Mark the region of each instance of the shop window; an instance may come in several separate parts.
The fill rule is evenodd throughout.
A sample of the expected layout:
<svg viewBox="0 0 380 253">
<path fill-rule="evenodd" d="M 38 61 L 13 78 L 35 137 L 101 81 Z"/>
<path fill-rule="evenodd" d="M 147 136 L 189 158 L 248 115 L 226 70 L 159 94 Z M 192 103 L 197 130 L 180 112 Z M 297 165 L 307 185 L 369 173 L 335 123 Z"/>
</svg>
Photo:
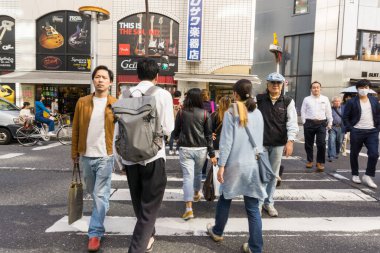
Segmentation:
<svg viewBox="0 0 380 253">
<path fill-rule="evenodd" d="M 11 17 L 3 15 L 0 15 L 0 74 L 12 71 L 15 69 L 15 20 Z"/>
<path fill-rule="evenodd" d="M 359 31 L 358 34 L 358 42 L 357 55 L 356 59 L 366 61 L 380 61 L 380 32 Z"/>
<path fill-rule="evenodd" d="M 303 14 L 308 13 L 308 0 L 295 0 L 294 3 L 294 14 Z"/>
<path fill-rule="evenodd" d="M 71 71 L 84 71 L 89 72 L 91 68 L 90 51 L 91 47 L 90 34 L 90 18 L 73 11 L 60 11 L 56 12 L 50 13 L 38 19 L 36 23 L 36 53 L 36 65 L 38 70 Z"/>
</svg>

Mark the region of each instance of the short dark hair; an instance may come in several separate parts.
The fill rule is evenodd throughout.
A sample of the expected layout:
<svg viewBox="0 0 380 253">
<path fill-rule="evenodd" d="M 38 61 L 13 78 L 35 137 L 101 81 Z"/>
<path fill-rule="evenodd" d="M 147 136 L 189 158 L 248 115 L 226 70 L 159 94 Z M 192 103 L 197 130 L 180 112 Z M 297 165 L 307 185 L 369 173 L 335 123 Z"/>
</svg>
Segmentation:
<svg viewBox="0 0 380 253">
<path fill-rule="evenodd" d="M 108 73 L 110 81 L 113 82 L 114 76 L 113 72 L 108 67 L 104 65 L 101 65 L 97 66 L 94 70 L 92 74 L 92 80 L 94 80 L 95 76 L 97 72 L 97 71 L 102 70 L 106 70 Z"/>
<path fill-rule="evenodd" d="M 178 90 L 176 91 L 175 91 L 173 95 L 175 96 L 173 97 L 181 97 L 182 93 Z"/>
<path fill-rule="evenodd" d="M 203 104 L 201 96 L 201 90 L 198 88 L 193 88 L 189 90 L 188 89 L 186 97 L 183 104 L 184 104 L 184 110 L 191 111 L 196 107 L 197 108 L 203 109 Z"/>
<path fill-rule="evenodd" d="M 322 87 L 321 83 L 318 81 L 313 81 L 310 86 L 310 89 L 312 89 L 313 84 L 317 83 L 318 85 L 319 83 L 320 89 Z"/>
<path fill-rule="evenodd" d="M 137 71 L 138 77 L 141 81 L 145 80 L 150 81 L 154 80 L 159 72 L 159 67 L 157 63 L 154 59 L 150 58 L 144 58 L 138 62 L 137 67 Z"/>
<path fill-rule="evenodd" d="M 368 87 L 371 86 L 371 82 L 369 80 L 365 79 L 360 79 L 362 80 L 358 80 L 356 83 L 356 88 L 359 89 L 357 88 L 368 86 Z"/>
<path fill-rule="evenodd" d="M 43 97 L 45 96 L 43 94 L 39 94 L 37 95 L 36 96 L 36 101 L 40 101 L 42 98 Z"/>
</svg>

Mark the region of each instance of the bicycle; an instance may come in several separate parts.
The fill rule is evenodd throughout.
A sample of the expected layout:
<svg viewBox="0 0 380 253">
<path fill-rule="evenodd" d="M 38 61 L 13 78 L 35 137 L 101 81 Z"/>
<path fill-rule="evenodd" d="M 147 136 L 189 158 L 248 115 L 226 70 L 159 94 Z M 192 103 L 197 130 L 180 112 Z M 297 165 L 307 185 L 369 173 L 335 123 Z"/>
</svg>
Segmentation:
<svg viewBox="0 0 380 253">
<path fill-rule="evenodd" d="M 33 121 L 31 124 L 20 127 L 16 132 L 16 138 L 22 146 L 32 146 L 36 144 L 41 140 L 45 141 L 49 141 L 51 137 L 48 134 L 45 124 Z M 53 116 L 57 121 L 57 132 L 56 137 L 61 144 L 66 145 L 71 145 L 72 132 L 72 128 L 69 121 L 64 122 L 65 115 L 57 114 Z"/>
</svg>

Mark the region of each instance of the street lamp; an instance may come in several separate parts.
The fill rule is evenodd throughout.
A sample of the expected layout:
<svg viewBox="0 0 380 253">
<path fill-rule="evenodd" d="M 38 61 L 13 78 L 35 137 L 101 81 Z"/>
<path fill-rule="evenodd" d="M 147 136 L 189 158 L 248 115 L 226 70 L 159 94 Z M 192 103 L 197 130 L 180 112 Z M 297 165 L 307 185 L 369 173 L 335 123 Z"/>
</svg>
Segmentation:
<svg viewBox="0 0 380 253">
<path fill-rule="evenodd" d="M 274 54 L 276 63 L 276 72 L 279 73 L 280 73 L 280 64 L 282 56 L 282 47 L 280 47 L 278 43 L 277 34 L 275 33 L 273 33 L 273 40 L 272 44 L 270 44 L 269 48 L 270 52 L 272 52 Z"/>
<path fill-rule="evenodd" d="M 102 8 L 93 6 L 84 6 L 79 8 L 79 12 L 82 14 L 91 18 L 91 73 L 93 72 L 95 68 L 98 64 L 97 53 L 97 49 L 98 41 L 97 39 L 98 25 L 100 21 L 107 20 L 110 18 L 110 12 Z M 94 87 L 91 80 L 90 85 L 91 83 L 91 93 L 95 91 Z"/>
</svg>

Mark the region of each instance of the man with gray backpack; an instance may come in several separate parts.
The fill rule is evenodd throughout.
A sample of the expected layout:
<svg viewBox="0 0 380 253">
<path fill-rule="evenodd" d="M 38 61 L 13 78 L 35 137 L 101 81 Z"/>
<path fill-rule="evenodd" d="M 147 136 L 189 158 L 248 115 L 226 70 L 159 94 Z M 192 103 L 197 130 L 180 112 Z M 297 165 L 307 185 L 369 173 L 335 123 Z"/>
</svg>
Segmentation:
<svg viewBox="0 0 380 253">
<path fill-rule="evenodd" d="M 112 105 L 116 121 L 114 138 L 115 154 L 121 162 L 125 171 L 127 176 L 132 203 L 137 220 L 128 253 L 136 253 L 151 252 L 153 248 L 155 229 L 155 221 L 164 195 L 167 179 L 165 169 L 165 148 L 163 136 L 169 136 L 174 128 L 173 104 L 171 94 L 167 91 L 156 86 L 159 71 L 159 67 L 153 59 L 145 58 L 137 64 L 137 72 L 138 76 L 141 81 L 138 85 L 124 91 L 121 99 Z"/>
</svg>

